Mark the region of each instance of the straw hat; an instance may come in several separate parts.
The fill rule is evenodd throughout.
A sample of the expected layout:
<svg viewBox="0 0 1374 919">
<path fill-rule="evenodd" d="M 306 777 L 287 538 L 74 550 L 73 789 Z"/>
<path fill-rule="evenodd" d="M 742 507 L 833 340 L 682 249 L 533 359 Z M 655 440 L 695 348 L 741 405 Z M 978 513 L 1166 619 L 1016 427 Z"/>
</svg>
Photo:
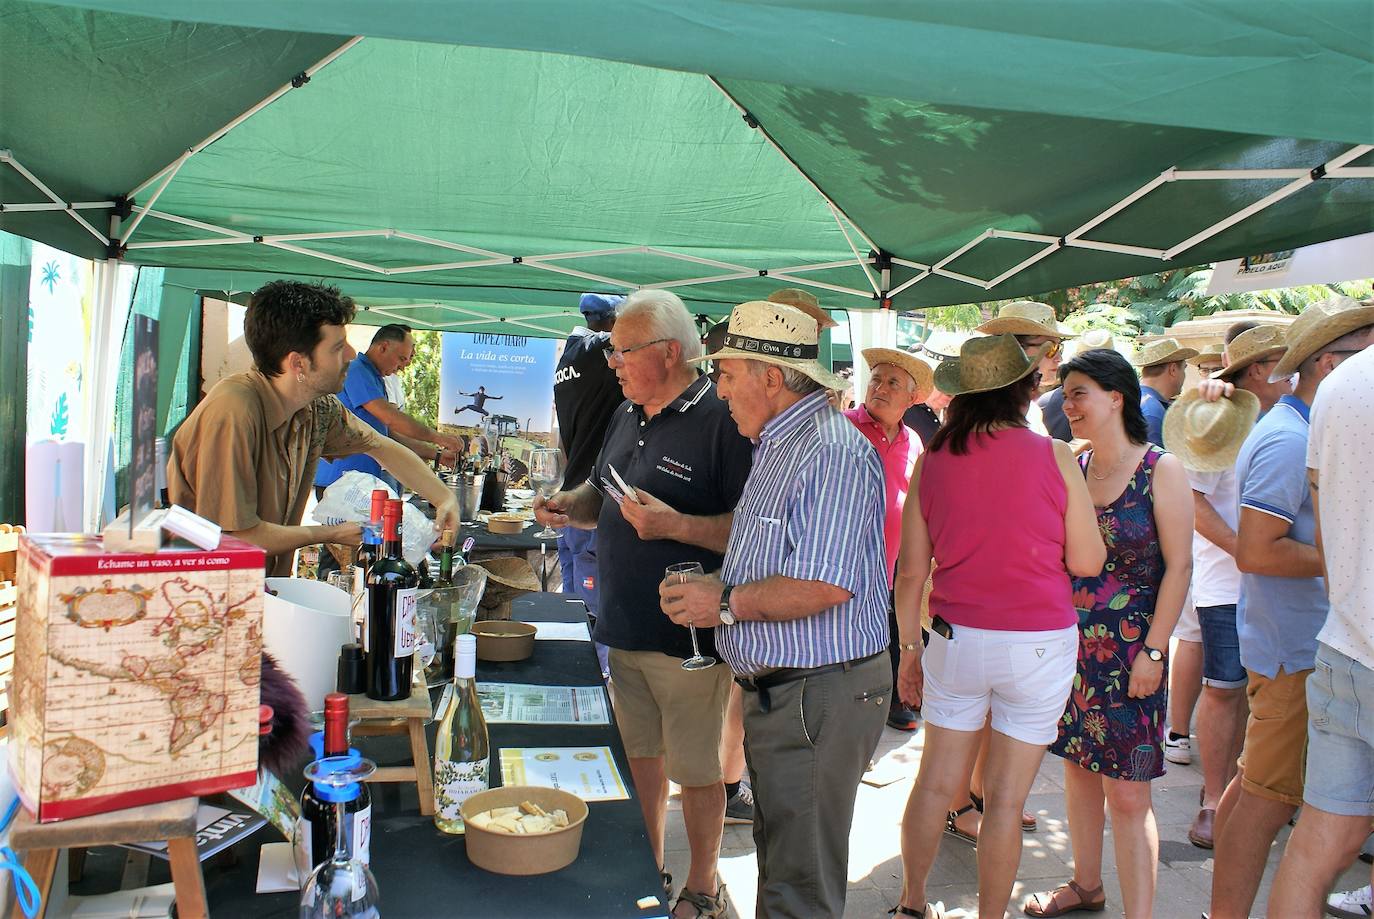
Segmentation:
<svg viewBox="0 0 1374 919">
<path fill-rule="evenodd" d="M 766 298 L 769 302 L 785 304 L 798 309 L 810 316 L 817 322 L 819 331 L 838 326 L 838 324 L 820 304 L 815 296 L 803 290 L 792 288 L 785 288 L 773 292 Z"/>
<path fill-rule="evenodd" d="M 1205 346 L 1193 357 L 1187 359 L 1187 363 L 1196 366 L 1206 363 L 1224 361 L 1224 344 L 1221 342 L 1214 342 Z"/>
<path fill-rule="evenodd" d="M 976 331 L 991 335 L 1005 334 L 1067 338 L 1076 337 L 1076 333 L 1056 321 L 1053 308 L 1046 304 L 1033 301 L 1015 301 L 1002 306 L 997 317 L 987 321 L 977 327 Z"/>
<path fill-rule="evenodd" d="M 1277 325 L 1263 324 L 1247 330 L 1236 337 L 1225 348 L 1226 363 L 1222 369 L 1211 374 L 1214 379 L 1227 379 L 1255 362 L 1281 354 L 1286 350 L 1283 328 Z"/>
<path fill-rule="evenodd" d="M 1140 348 L 1135 356 L 1131 360 L 1132 365 L 1138 368 L 1144 368 L 1186 360 L 1197 356 L 1199 352 L 1195 349 L 1182 347 L 1175 338 L 1163 338 L 1151 342 Z"/>
<path fill-rule="evenodd" d="M 1302 363 L 1318 351 L 1338 339 L 1365 326 L 1374 325 L 1374 303 L 1361 303 L 1348 297 L 1337 295 L 1311 305 L 1288 327 L 1285 340 L 1287 352 L 1273 370 L 1272 379 L 1278 379 L 1295 373 Z"/>
<path fill-rule="evenodd" d="M 818 361 L 818 329 L 815 319 L 802 310 L 788 305 L 767 301 L 750 301 L 734 307 L 723 345 L 718 351 L 698 358 L 697 362 L 731 359 L 752 359 L 795 370 L 813 379 L 827 389 L 843 391 L 849 387 L 849 381 L 825 369 Z"/>
<path fill-rule="evenodd" d="M 1237 389 L 1230 397 L 1211 402 L 1205 401 L 1194 387 L 1179 396 L 1166 412 L 1163 424 L 1164 447 L 1179 457 L 1186 468 L 1202 472 L 1219 472 L 1233 467 L 1244 441 L 1256 422 L 1260 407 L 1259 399 L 1249 391 Z"/>
<path fill-rule="evenodd" d="M 969 339 L 961 348 L 959 358 L 942 363 L 935 371 L 934 383 L 939 390 L 951 396 L 989 391 L 999 389 L 1026 377 L 1037 368 L 1038 362 L 1027 355 L 1011 333 Z"/>
<path fill-rule="evenodd" d="M 868 348 L 860 352 L 870 369 L 880 364 L 890 364 L 908 373 L 915 382 L 915 399 L 918 403 L 924 401 L 930 395 L 933 388 L 933 371 L 929 365 L 912 354 L 898 350 L 886 348 Z"/>
</svg>

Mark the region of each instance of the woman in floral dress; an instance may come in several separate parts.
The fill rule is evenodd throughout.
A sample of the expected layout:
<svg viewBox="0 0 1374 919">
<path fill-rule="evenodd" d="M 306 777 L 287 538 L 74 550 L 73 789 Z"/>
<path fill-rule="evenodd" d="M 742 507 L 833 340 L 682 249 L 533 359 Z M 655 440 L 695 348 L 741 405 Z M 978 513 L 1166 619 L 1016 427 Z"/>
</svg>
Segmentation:
<svg viewBox="0 0 1374 919">
<path fill-rule="evenodd" d="M 1166 657 L 1169 638 L 1181 611 L 1191 574 L 1192 496 L 1181 462 L 1147 441 L 1138 381 L 1132 367 L 1116 351 L 1091 351 L 1061 366 L 1066 412 L 1075 437 L 1088 438 L 1095 447 L 1080 460 L 1107 548 L 1107 562 L 1098 576 L 1074 578 L 1074 603 L 1079 613 L 1081 631 L 1077 674 L 1052 752 L 1065 759 L 1065 793 L 1075 867 L 1074 878 L 1056 890 L 1031 897 L 1023 907 L 1030 916 L 1056 916 L 1078 909 L 1101 909 L 1105 903 L 1101 877 L 1105 802 L 1111 814 L 1124 913 L 1130 919 L 1151 917 L 1159 846 L 1149 782 L 1164 773 L 1163 745 L 1166 727 Z"/>
</svg>

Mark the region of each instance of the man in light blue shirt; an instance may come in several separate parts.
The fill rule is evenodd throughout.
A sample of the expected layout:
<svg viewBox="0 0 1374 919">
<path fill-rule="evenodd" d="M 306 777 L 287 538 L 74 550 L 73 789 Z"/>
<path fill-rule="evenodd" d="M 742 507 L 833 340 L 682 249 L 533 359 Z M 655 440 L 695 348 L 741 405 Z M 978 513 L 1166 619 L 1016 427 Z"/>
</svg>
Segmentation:
<svg viewBox="0 0 1374 919">
<path fill-rule="evenodd" d="M 756 442 L 753 467 L 734 517 L 724 562 L 720 574 L 659 588 L 664 612 L 678 624 L 716 628 L 716 646 L 744 689 L 745 748 L 755 800 L 754 836 L 759 870 L 757 917 L 814 917 L 843 915 L 847 879 L 848 843 L 856 790 L 884 725 L 892 688 L 888 646 L 883 470 L 873 446 L 828 402 L 826 389 L 847 385 L 817 363 L 817 322 L 793 306 L 755 301 L 734 308 L 722 349 L 706 357 L 720 369 L 719 390 L 742 434 Z"/>
<path fill-rule="evenodd" d="M 1163 446 L 1162 424 L 1168 408 L 1183 389 L 1187 359 L 1198 356 L 1195 349 L 1182 347 L 1176 339 L 1165 338 L 1151 342 L 1140 350 L 1131 362 L 1139 370 L 1141 377 L 1141 408 L 1147 424 L 1147 438 L 1150 443 Z"/>
</svg>

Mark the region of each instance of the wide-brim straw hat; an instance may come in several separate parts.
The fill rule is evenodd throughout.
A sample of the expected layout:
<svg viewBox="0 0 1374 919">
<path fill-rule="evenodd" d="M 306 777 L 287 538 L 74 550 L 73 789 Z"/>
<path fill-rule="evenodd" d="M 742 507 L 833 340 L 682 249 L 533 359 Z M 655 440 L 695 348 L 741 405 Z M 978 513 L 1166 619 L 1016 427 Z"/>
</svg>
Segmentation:
<svg viewBox="0 0 1374 919">
<path fill-rule="evenodd" d="M 1205 346 L 1194 356 L 1187 359 L 1187 363 L 1196 366 L 1206 363 L 1220 361 L 1224 361 L 1224 353 L 1225 347 L 1222 342 L 1214 342 Z"/>
<path fill-rule="evenodd" d="M 935 370 L 934 383 L 940 391 L 952 396 L 996 390 L 1009 385 L 1029 375 L 1038 367 L 1039 359 L 1028 356 L 1011 333 L 971 338 L 962 345 L 959 358 L 943 363 Z"/>
<path fill-rule="evenodd" d="M 1180 361 L 1184 361 L 1197 356 L 1199 352 L 1195 349 L 1184 347 L 1174 338 L 1162 338 L 1151 342 L 1140 348 L 1131 360 L 1132 365 L 1138 368 L 1143 368 Z"/>
<path fill-rule="evenodd" d="M 1337 295 L 1312 304 L 1288 327 L 1285 338 L 1287 352 L 1274 368 L 1272 378 L 1277 379 L 1290 375 L 1297 371 L 1303 362 L 1325 346 L 1350 333 L 1374 323 L 1374 303 L 1361 303 L 1348 297 Z"/>
<path fill-rule="evenodd" d="M 870 370 L 880 364 L 890 364 L 908 373 L 915 383 L 914 399 L 918 402 L 923 402 L 931 393 L 934 385 L 932 367 L 914 355 L 900 350 L 879 347 L 864 349 L 861 353 Z"/>
<path fill-rule="evenodd" d="M 977 327 L 976 331 L 991 335 L 1005 334 L 1054 337 L 1063 339 L 1075 337 L 1076 333 L 1056 320 L 1053 308 L 1046 304 L 1034 301 L 1015 301 L 1002 306 L 997 317 L 987 321 Z"/>
<path fill-rule="evenodd" d="M 699 358 L 697 362 L 731 359 L 757 360 L 797 371 L 820 383 L 826 389 L 843 391 L 849 387 L 850 381 L 828 370 L 819 363 L 818 329 L 816 320 L 804 311 L 788 305 L 769 301 L 749 301 L 735 307 L 731 314 L 723 348 Z"/>
<path fill-rule="evenodd" d="M 1244 442 L 1256 422 L 1260 408 L 1259 399 L 1249 391 L 1237 389 L 1228 397 L 1207 402 L 1195 388 L 1190 388 L 1178 397 L 1167 410 L 1162 429 L 1164 446 L 1178 457 L 1185 467 L 1202 472 L 1219 472 L 1233 467 Z"/>
<path fill-rule="evenodd" d="M 799 309 L 816 320 L 819 331 L 835 327 L 839 325 L 820 304 L 815 296 L 803 290 L 794 288 L 784 288 L 773 292 L 766 298 L 769 302 L 785 304 Z"/>
<path fill-rule="evenodd" d="M 1226 363 L 1222 368 L 1211 375 L 1215 379 L 1227 379 L 1254 363 L 1283 353 L 1286 349 L 1283 327 L 1271 324 L 1261 324 L 1245 331 L 1232 340 L 1225 348 Z"/>
<path fill-rule="evenodd" d="M 473 563 L 487 570 L 489 581 L 506 586 L 526 591 L 539 591 L 540 582 L 529 562 L 524 558 L 509 556 L 481 560 Z"/>
</svg>

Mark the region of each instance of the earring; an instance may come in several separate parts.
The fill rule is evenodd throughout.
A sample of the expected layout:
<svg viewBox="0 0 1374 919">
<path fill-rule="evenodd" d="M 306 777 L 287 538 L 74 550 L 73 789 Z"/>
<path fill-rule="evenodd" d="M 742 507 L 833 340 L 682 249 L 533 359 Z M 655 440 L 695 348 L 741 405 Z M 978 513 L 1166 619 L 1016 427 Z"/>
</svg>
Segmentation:
<svg viewBox="0 0 1374 919">
<path fill-rule="evenodd" d="M 298 373 L 296 377 L 297 382 L 301 384 L 305 383 L 305 378 L 302 373 Z"/>
</svg>

